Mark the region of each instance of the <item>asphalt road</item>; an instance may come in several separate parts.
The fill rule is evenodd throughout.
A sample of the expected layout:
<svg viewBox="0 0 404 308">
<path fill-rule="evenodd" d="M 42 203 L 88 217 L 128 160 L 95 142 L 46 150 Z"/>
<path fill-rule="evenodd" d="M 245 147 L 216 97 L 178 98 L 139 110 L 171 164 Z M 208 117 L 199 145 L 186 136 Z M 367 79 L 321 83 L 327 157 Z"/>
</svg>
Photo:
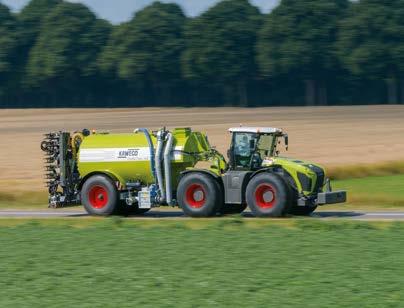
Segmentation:
<svg viewBox="0 0 404 308">
<path fill-rule="evenodd" d="M 404 212 L 377 212 L 355 211 L 319 211 L 321 212 L 316 212 L 311 215 L 312 218 L 316 218 L 324 220 L 329 219 L 341 219 L 364 220 L 382 220 L 395 221 L 404 220 Z M 4 210 L 0 211 L 0 218 L 47 218 L 64 217 L 68 218 L 79 217 L 89 217 L 84 210 L 72 210 L 56 209 L 54 210 L 48 210 L 44 211 L 40 210 L 35 211 L 21 210 Z M 188 218 L 180 211 L 169 211 L 153 210 L 141 216 L 129 216 L 130 219 L 179 219 Z M 254 218 L 248 211 L 243 213 L 244 218 Z"/>
</svg>

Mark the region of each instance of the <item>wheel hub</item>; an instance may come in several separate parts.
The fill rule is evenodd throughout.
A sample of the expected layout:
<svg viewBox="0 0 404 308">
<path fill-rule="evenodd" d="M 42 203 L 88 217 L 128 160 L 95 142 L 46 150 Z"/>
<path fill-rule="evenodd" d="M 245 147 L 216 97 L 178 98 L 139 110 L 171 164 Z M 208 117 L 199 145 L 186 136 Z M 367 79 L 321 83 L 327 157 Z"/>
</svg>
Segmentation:
<svg viewBox="0 0 404 308">
<path fill-rule="evenodd" d="M 90 188 L 88 195 L 88 199 L 91 206 L 96 209 L 101 209 L 105 207 L 107 205 L 108 201 L 108 192 L 106 188 L 102 186 L 97 185 Z"/>
<path fill-rule="evenodd" d="M 188 205 L 193 208 L 200 208 L 204 206 L 205 204 L 205 195 L 206 197 L 205 191 L 202 185 L 194 183 L 187 187 L 186 192 L 185 198 Z"/>
<path fill-rule="evenodd" d="M 193 195 L 194 200 L 198 202 L 202 201 L 204 198 L 204 194 L 202 190 L 196 190 Z"/>
<path fill-rule="evenodd" d="M 274 193 L 272 191 L 268 190 L 263 193 L 263 198 L 264 202 L 268 203 L 273 201 L 274 199 Z"/>
<path fill-rule="evenodd" d="M 276 193 L 275 189 L 271 184 L 267 183 L 263 183 L 256 188 L 255 193 L 255 199 L 257 206 L 263 209 L 269 209 L 273 207 L 276 203 Z"/>
</svg>

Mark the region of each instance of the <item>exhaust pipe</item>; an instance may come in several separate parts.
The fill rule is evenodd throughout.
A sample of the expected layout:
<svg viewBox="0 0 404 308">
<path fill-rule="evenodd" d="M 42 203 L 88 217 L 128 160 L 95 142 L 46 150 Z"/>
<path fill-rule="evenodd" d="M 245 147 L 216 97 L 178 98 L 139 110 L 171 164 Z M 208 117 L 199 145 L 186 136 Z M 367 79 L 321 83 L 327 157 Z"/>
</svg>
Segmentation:
<svg viewBox="0 0 404 308">
<path fill-rule="evenodd" d="M 172 186 L 171 165 L 171 157 L 173 142 L 173 137 L 172 133 L 168 133 L 167 135 L 167 139 L 164 151 L 164 171 L 165 175 L 166 193 L 166 201 L 168 205 L 172 205 L 173 200 L 172 199 Z"/>
</svg>

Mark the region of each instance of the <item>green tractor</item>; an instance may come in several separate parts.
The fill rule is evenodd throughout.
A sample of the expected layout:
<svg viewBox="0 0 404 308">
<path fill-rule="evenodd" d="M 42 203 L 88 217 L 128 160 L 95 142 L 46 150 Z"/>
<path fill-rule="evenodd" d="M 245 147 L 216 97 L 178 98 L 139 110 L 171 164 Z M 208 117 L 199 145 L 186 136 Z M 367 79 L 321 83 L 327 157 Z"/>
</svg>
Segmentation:
<svg viewBox="0 0 404 308">
<path fill-rule="evenodd" d="M 200 132 L 195 132 L 188 128 L 179 128 L 169 131 L 164 128 L 157 131 L 152 131 L 142 128 L 128 134 L 91 133 L 87 130 L 71 134 L 67 132 L 57 132 L 48 134 L 40 146 L 46 153 L 50 208 L 82 203 L 89 214 L 96 215 L 109 215 L 123 209 L 142 214 L 155 207 L 164 206 L 179 206 L 186 215 L 193 217 L 206 217 L 229 213 L 240 213 L 249 207 L 253 215 L 260 217 L 280 217 L 288 214 L 307 215 L 313 212 L 318 206 L 346 202 L 346 191 L 333 191 L 323 168 L 315 164 L 279 156 L 279 145 L 283 139 L 287 150 L 288 144 L 288 135 L 278 128 L 238 127 L 229 129 L 233 139 L 227 154 L 229 162 L 210 145 L 207 136 Z M 208 162 L 208 166 L 202 167 L 200 162 Z"/>
</svg>

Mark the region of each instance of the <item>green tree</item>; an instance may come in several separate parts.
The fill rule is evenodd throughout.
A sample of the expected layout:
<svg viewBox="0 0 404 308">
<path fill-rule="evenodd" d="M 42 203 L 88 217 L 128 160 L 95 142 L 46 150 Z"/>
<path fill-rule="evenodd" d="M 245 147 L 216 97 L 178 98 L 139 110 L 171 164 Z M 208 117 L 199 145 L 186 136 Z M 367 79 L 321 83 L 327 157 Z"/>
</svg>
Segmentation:
<svg viewBox="0 0 404 308">
<path fill-rule="evenodd" d="M 39 33 L 40 29 L 40 24 L 43 19 L 54 7 L 62 2 L 62 0 L 31 0 L 21 11 L 18 15 L 18 20 L 20 24 L 19 35 L 20 44 L 24 45 L 28 49 L 32 47 Z"/>
<path fill-rule="evenodd" d="M 10 77 L 13 73 L 13 64 L 15 61 L 15 50 L 17 43 L 16 30 L 17 24 L 14 16 L 10 12 L 8 7 L 0 3 L 0 97 L 4 97 L 5 94 L 10 86 Z"/>
<path fill-rule="evenodd" d="M 36 42 L 30 53 L 29 61 L 27 67 L 27 83 L 31 86 L 38 87 L 44 90 L 48 94 L 53 95 L 52 99 L 55 101 L 68 94 L 74 95 L 71 99 L 81 93 L 89 90 L 87 81 L 92 81 L 97 74 L 96 60 L 101 49 L 105 45 L 111 28 L 110 24 L 103 20 L 97 18 L 86 6 L 76 3 L 62 2 L 53 9 L 44 19 L 41 24 L 40 33 Z"/>
<path fill-rule="evenodd" d="M 253 6 L 246 0 L 225 0 L 220 2 L 199 17 L 193 19 L 188 23 L 185 33 L 187 47 L 182 57 L 184 77 L 200 84 L 213 84 L 225 90 L 224 96 L 227 101 L 232 97 L 231 93 L 237 93 L 239 103 L 246 106 L 248 102 L 247 87 L 247 82 L 256 75 L 255 50 L 256 36 L 261 23 L 262 16 L 257 8 Z"/>
<path fill-rule="evenodd" d="M 40 25 L 44 17 L 58 4 L 62 2 L 62 0 L 31 0 L 22 10 L 17 16 L 18 24 L 18 30 L 16 34 L 18 37 L 18 45 L 16 51 L 16 62 L 14 66 L 14 71 L 15 71 L 13 84 L 20 89 L 16 93 L 14 99 L 20 103 L 24 103 L 26 99 L 25 95 L 27 95 L 25 87 L 21 87 L 21 82 L 24 78 L 24 75 L 26 71 L 26 67 L 28 60 L 29 53 L 35 43 L 40 31 Z"/>
<path fill-rule="evenodd" d="M 337 45 L 338 52 L 342 63 L 353 73 L 364 78 L 377 80 L 384 79 L 386 82 L 389 103 L 397 103 L 399 100 L 399 89 L 398 84 L 401 79 L 401 102 L 404 103 L 404 10 L 404 1 L 400 0 L 363 0 L 352 5 L 348 15 L 341 23 L 341 29 Z"/>
<path fill-rule="evenodd" d="M 151 87 L 155 97 L 155 102 L 166 103 L 170 100 L 170 92 L 172 87 L 181 80 L 180 57 L 184 47 L 183 30 L 186 19 L 180 7 L 175 4 L 166 4 L 159 2 L 154 2 L 153 4 L 136 13 L 131 21 L 118 26 L 113 32 L 105 49 L 99 59 L 99 65 L 104 73 L 110 76 L 117 76 L 130 84 L 132 88 L 140 88 L 145 92 L 147 87 Z"/>
<path fill-rule="evenodd" d="M 279 6 L 274 9 L 267 17 L 259 36 L 259 40 L 257 45 L 258 61 L 261 72 L 266 76 L 288 76 L 289 81 L 300 80 L 305 81 L 306 95 L 306 104 L 310 105 L 319 104 L 327 104 L 327 83 L 337 68 L 338 61 L 334 51 L 334 44 L 337 34 L 338 22 L 344 14 L 350 3 L 346 0 L 310 0 L 304 1 L 282 0 Z"/>
</svg>

